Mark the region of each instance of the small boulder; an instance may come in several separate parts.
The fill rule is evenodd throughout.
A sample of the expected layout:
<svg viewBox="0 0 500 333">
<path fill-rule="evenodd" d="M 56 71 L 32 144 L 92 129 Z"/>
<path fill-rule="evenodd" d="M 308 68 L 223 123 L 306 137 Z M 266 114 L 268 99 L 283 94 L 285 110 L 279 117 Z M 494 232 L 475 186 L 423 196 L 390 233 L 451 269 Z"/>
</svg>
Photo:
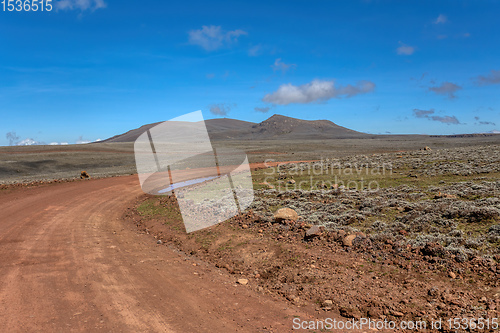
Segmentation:
<svg viewBox="0 0 500 333">
<path fill-rule="evenodd" d="M 241 285 L 246 285 L 248 284 L 248 280 L 246 279 L 239 279 L 238 278 L 237 283 Z"/>
<path fill-rule="evenodd" d="M 333 301 L 331 300 L 324 300 L 322 304 L 324 308 L 325 307 L 332 307 L 333 305 Z"/>
<path fill-rule="evenodd" d="M 403 317 L 404 315 L 404 313 L 397 311 L 392 311 L 392 315 L 396 317 Z"/>
<path fill-rule="evenodd" d="M 306 239 L 310 239 L 321 236 L 324 230 L 324 226 L 313 225 L 312 227 L 307 230 L 305 237 Z"/>
<path fill-rule="evenodd" d="M 88 179 L 90 178 L 89 174 L 85 171 L 82 171 L 80 177 L 82 179 Z"/>
<path fill-rule="evenodd" d="M 298 219 L 298 215 L 297 212 L 292 209 L 288 208 L 282 208 L 275 212 L 274 217 L 275 221 L 279 223 L 286 220 L 296 221 Z"/>
<path fill-rule="evenodd" d="M 445 250 L 442 245 L 438 243 L 428 242 L 421 251 L 422 255 L 434 257 L 437 256 L 442 256 L 445 254 Z"/>
<path fill-rule="evenodd" d="M 353 234 L 346 236 L 343 240 L 343 245 L 347 247 L 351 247 L 353 246 L 353 242 L 357 235 Z"/>
<path fill-rule="evenodd" d="M 337 233 L 337 237 L 340 237 L 338 238 L 343 239 L 346 235 L 346 234 L 345 230 L 339 230 Z"/>
</svg>

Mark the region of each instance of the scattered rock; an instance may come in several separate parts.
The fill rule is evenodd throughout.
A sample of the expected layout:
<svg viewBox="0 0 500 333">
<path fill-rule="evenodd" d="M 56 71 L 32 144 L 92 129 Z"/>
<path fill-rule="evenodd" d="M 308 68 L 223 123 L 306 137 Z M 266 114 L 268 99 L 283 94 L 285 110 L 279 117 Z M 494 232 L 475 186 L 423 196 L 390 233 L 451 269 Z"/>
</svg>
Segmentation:
<svg viewBox="0 0 500 333">
<path fill-rule="evenodd" d="M 162 244 L 162 240 L 159 240 L 158 239 L 157 244 L 161 245 Z"/>
<path fill-rule="evenodd" d="M 451 299 L 449 302 L 450 304 L 455 305 L 460 307 L 464 307 L 464 303 L 463 305 L 459 300 L 455 299 Z"/>
<path fill-rule="evenodd" d="M 82 171 L 80 177 L 80 179 L 88 179 L 90 178 L 89 174 L 85 171 Z"/>
<path fill-rule="evenodd" d="M 454 272 L 450 271 L 448 274 L 450 278 L 455 279 L 456 278 L 456 274 Z"/>
<path fill-rule="evenodd" d="M 267 182 L 264 182 L 259 184 L 264 185 L 269 189 L 273 189 L 274 187 L 275 186 Z"/>
<path fill-rule="evenodd" d="M 352 318 L 357 319 L 361 318 L 361 314 L 358 309 L 354 308 L 343 307 L 339 309 L 341 317 L 342 316 L 348 318 Z"/>
<path fill-rule="evenodd" d="M 230 274 L 235 274 L 235 272 L 233 268 L 228 264 L 225 264 L 224 267 Z"/>
<path fill-rule="evenodd" d="M 239 279 L 238 278 L 237 283 L 241 285 L 246 285 L 248 284 L 248 280 L 246 279 Z"/>
<path fill-rule="evenodd" d="M 459 198 L 455 195 L 443 193 L 439 192 L 438 194 L 434 196 L 434 199 L 439 199 L 444 198 L 451 199 L 455 199 Z"/>
<path fill-rule="evenodd" d="M 404 315 L 404 313 L 397 311 L 392 311 L 392 315 L 396 317 L 403 317 Z"/>
<path fill-rule="evenodd" d="M 310 239 L 321 236 L 324 230 L 324 226 L 313 225 L 309 230 L 307 230 L 305 237 L 306 239 Z"/>
<path fill-rule="evenodd" d="M 342 240 L 344 246 L 348 247 L 352 247 L 354 239 L 358 236 L 354 234 L 352 234 L 345 237 L 344 236 L 343 242 Z"/>
<path fill-rule="evenodd" d="M 440 256 L 444 255 L 445 251 L 442 245 L 441 244 L 429 242 L 430 243 L 427 243 L 421 251 L 424 256 Z"/>
<path fill-rule="evenodd" d="M 295 180 L 291 179 L 292 180 L 288 180 L 287 183 L 288 184 L 294 184 L 297 182 Z"/>
<path fill-rule="evenodd" d="M 439 294 L 439 289 L 436 287 L 432 287 L 432 288 L 428 290 L 428 295 L 432 297 L 437 297 Z"/>
<path fill-rule="evenodd" d="M 367 312 L 367 313 L 370 318 L 379 319 L 382 314 L 381 310 L 377 307 L 370 307 Z"/>
<path fill-rule="evenodd" d="M 359 238 L 364 239 L 367 237 L 365 233 L 361 232 L 356 232 L 356 236 Z"/>
<path fill-rule="evenodd" d="M 338 232 L 337 230 L 336 237 L 338 241 L 342 241 L 346 235 L 347 233 L 343 230 L 339 230 Z"/>
<path fill-rule="evenodd" d="M 280 208 L 274 215 L 274 217 L 275 221 L 279 223 L 285 220 L 288 220 L 295 221 L 298 219 L 298 215 L 295 210 L 288 208 Z"/>
<path fill-rule="evenodd" d="M 324 300 L 323 302 L 323 306 L 326 307 L 331 307 L 333 305 L 333 301 L 331 300 Z"/>
</svg>

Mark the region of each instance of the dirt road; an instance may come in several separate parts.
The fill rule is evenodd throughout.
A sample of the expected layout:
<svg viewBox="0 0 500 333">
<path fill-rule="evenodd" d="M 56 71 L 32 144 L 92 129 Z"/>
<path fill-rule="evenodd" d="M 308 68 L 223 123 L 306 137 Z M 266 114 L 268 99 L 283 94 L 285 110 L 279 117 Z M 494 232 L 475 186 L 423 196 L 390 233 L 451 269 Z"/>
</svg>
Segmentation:
<svg viewBox="0 0 500 333">
<path fill-rule="evenodd" d="M 255 291 L 249 286 L 236 285 L 234 277 L 164 245 L 158 245 L 152 236 L 138 233 L 135 226 L 124 223 L 121 217 L 126 207 L 142 193 L 138 185 L 137 175 L 122 177 L 48 185 L 32 188 L 24 188 L 0 191 L 0 234 L 0 320 L 2 332 L 68 332 L 75 331 L 134 332 L 289 332 L 295 315 L 305 320 L 314 314 L 312 309 L 294 308 L 287 303 Z"/>
</svg>

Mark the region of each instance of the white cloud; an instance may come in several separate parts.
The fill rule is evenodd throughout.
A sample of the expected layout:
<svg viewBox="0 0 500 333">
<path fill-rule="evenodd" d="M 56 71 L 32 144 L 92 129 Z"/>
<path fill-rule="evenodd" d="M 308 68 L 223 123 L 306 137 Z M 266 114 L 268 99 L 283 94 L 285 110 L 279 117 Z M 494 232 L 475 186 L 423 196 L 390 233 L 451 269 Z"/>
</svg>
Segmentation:
<svg viewBox="0 0 500 333">
<path fill-rule="evenodd" d="M 480 121 L 480 117 L 475 116 L 474 119 L 480 123 L 475 123 L 475 125 L 489 125 L 496 126 L 496 123 L 489 121 Z"/>
<path fill-rule="evenodd" d="M 255 57 L 261 55 L 263 51 L 262 49 L 262 45 L 260 44 L 253 46 L 248 50 L 248 55 L 252 57 Z"/>
<path fill-rule="evenodd" d="M 428 118 L 429 116 L 430 115 L 435 113 L 434 109 L 428 110 L 426 110 L 414 109 L 414 116 L 418 118 Z"/>
<path fill-rule="evenodd" d="M 414 109 L 413 112 L 415 117 L 418 118 L 424 118 L 433 121 L 444 123 L 448 125 L 452 124 L 455 125 L 461 124 L 459 120 L 454 116 L 437 116 L 433 114 L 435 114 L 435 110 L 434 109 L 426 110 Z"/>
<path fill-rule="evenodd" d="M 46 143 L 41 141 L 36 141 L 35 139 L 31 138 L 27 138 L 21 141 L 19 136 L 17 136 L 15 132 L 9 132 L 6 136 L 9 142 L 10 147 L 11 146 L 16 146 L 39 145 L 46 145 Z M 98 139 L 94 141 L 83 139 L 83 136 L 81 136 L 76 140 L 75 144 L 83 144 L 102 141 L 101 139 Z M 60 145 L 67 145 L 70 143 L 66 142 L 51 142 L 47 145 L 53 145 L 51 146 Z"/>
<path fill-rule="evenodd" d="M 202 26 L 202 28 L 197 30 L 193 30 L 189 31 L 189 43 L 199 46 L 208 51 L 213 51 L 221 48 L 230 46 L 237 41 L 239 36 L 243 35 L 247 35 L 247 32 L 238 29 L 231 31 L 223 31 L 220 26 Z"/>
<path fill-rule="evenodd" d="M 272 107 L 255 107 L 254 110 L 258 112 L 265 113 L 269 112 L 271 108 Z"/>
<path fill-rule="evenodd" d="M 432 116 L 430 119 L 434 121 L 443 122 L 441 123 L 450 124 L 460 124 L 459 120 L 455 117 L 457 116 L 442 116 L 444 117 L 438 116 Z"/>
<path fill-rule="evenodd" d="M 415 51 L 415 47 L 410 46 L 402 43 L 403 42 L 399 42 L 400 44 L 400 45 L 397 49 L 397 54 L 400 55 L 412 55 Z"/>
<path fill-rule="evenodd" d="M 220 103 L 216 103 L 218 104 L 213 104 L 209 106 L 209 109 L 212 114 L 220 116 L 225 116 L 232 108 L 236 106 L 236 104 L 228 105 L 230 104 Z"/>
<path fill-rule="evenodd" d="M 443 82 L 440 86 L 432 87 L 429 88 L 429 90 L 441 95 L 446 95 L 451 99 L 456 98 L 455 92 L 462 89 L 462 87 L 450 82 Z"/>
<path fill-rule="evenodd" d="M 351 85 L 336 87 L 334 81 L 314 80 L 311 82 L 303 85 L 297 86 L 290 84 L 281 85 L 275 93 L 266 94 L 263 99 L 264 102 L 282 105 L 286 105 L 294 103 L 298 103 L 302 104 L 316 102 L 325 101 L 335 97 L 339 97 L 344 96 L 349 97 L 370 92 L 374 90 L 375 84 L 369 81 L 360 81 L 354 86 Z"/>
<path fill-rule="evenodd" d="M 442 14 L 441 14 L 435 19 L 434 24 L 443 24 L 448 22 L 447 16 L 446 16 Z"/>
<path fill-rule="evenodd" d="M 40 141 L 37 141 L 32 138 L 27 138 L 21 141 L 19 136 L 17 136 L 15 132 L 10 132 L 6 134 L 6 137 L 9 142 L 9 146 L 18 146 L 39 145 L 45 145 L 45 143 Z"/>
<path fill-rule="evenodd" d="M 22 146 L 37 145 L 41 145 L 45 144 L 43 142 L 39 142 L 31 138 L 27 138 L 23 140 L 16 143 L 15 145 L 18 146 Z"/>
<path fill-rule="evenodd" d="M 80 11 L 90 10 L 94 11 L 98 9 L 105 8 L 108 6 L 104 0 L 60 0 L 55 3 L 56 10 L 82 10 Z"/>
<path fill-rule="evenodd" d="M 280 71 L 284 74 L 285 73 L 290 69 L 292 69 L 296 68 L 296 64 L 287 64 L 281 61 L 281 58 L 277 58 L 272 66 L 271 64 L 272 69 L 273 67 L 273 71 Z"/>
<path fill-rule="evenodd" d="M 479 85 L 485 85 L 500 84 L 500 70 L 491 70 L 489 75 L 484 76 L 482 75 L 481 75 L 476 78 L 478 86 Z"/>
</svg>

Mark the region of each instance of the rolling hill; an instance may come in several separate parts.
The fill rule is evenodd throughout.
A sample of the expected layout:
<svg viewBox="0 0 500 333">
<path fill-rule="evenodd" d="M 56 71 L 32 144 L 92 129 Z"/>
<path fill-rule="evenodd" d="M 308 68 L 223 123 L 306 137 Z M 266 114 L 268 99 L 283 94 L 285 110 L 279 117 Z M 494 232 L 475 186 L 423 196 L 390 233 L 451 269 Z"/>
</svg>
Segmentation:
<svg viewBox="0 0 500 333">
<path fill-rule="evenodd" d="M 253 123 L 229 118 L 211 119 L 205 121 L 210 138 L 217 141 L 230 140 L 271 140 L 276 139 L 280 140 L 315 139 L 359 138 L 365 138 L 372 135 L 355 131 L 338 125 L 328 120 L 303 120 L 276 114 L 260 123 Z M 145 131 L 155 126 L 161 122 L 145 125 L 105 140 L 102 142 L 133 142 Z"/>
</svg>

